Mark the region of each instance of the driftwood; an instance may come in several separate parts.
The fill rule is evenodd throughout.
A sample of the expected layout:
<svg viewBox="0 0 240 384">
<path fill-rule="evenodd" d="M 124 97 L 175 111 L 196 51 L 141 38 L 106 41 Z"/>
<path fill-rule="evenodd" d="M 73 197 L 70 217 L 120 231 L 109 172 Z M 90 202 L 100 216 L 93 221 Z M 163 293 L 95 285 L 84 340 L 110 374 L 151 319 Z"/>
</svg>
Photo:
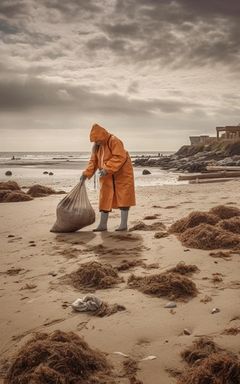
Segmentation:
<svg viewBox="0 0 240 384">
<path fill-rule="evenodd" d="M 200 179 L 191 180 L 190 179 L 189 184 L 195 184 L 212 183 L 217 183 L 217 182 L 219 183 L 232 181 L 235 179 L 233 178 L 219 178 L 217 179 L 202 179 L 198 180 Z"/>
<path fill-rule="evenodd" d="M 233 171 L 231 172 L 223 171 L 221 172 L 210 173 L 206 173 L 191 175 L 180 175 L 178 179 L 180 181 L 187 180 L 206 179 L 226 178 L 229 178 L 240 177 L 240 171 Z"/>
<path fill-rule="evenodd" d="M 206 170 L 210 172 L 219 171 L 240 171 L 240 166 L 207 166 Z"/>
</svg>

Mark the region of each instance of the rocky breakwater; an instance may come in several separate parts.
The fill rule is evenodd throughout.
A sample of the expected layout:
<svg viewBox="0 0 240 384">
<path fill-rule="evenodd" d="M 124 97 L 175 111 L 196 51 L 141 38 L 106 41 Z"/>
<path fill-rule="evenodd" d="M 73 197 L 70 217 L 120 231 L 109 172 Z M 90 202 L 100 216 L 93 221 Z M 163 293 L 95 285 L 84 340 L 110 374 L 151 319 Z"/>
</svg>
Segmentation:
<svg viewBox="0 0 240 384">
<path fill-rule="evenodd" d="M 191 172 L 193 173 L 206 171 L 209 166 L 240 166 L 240 141 L 231 142 L 219 140 L 210 144 L 202 145 L 184 145 L 175 153 L 169 156 L 165 156 L 153 157 L 147 156 L 135 159 L 134 164 L 135 166 L 152 167 L 159 167 L 163 169 L 182 172 Z"/>
</svg>

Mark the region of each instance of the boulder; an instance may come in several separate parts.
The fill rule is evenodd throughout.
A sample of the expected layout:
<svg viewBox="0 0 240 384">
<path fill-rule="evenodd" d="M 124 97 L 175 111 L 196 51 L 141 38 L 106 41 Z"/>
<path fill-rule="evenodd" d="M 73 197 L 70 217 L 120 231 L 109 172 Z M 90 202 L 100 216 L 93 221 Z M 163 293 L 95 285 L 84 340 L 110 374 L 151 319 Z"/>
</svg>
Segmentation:
<svg viewBox="0 0 240 384">
<path fill-rule="evenodd" d="M 5 172 L 5 175 L 8 176 L 12 176 L 12 172 L 9 170 Z"/>
<path fill-rule="evenodd" d="M 146 169 L 145 169 L 142 171 L 142 175 L 148 175 L 152 173 L 148 170 Z"/>
</svg>

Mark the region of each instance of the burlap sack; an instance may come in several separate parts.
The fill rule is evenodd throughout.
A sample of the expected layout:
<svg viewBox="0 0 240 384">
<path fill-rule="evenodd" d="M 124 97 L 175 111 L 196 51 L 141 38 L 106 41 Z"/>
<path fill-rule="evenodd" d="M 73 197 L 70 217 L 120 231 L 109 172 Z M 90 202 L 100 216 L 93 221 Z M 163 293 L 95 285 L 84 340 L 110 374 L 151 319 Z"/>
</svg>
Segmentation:
<svg viewBox="0 0 240 384">
<path fill-rule="evenodd" d="M 74 232 L 82 228 L 90 225 L 95 222 L 95 213 L 92 207 L 88 198 L 86 189 L 85 184 L 80 182 L 59 202 L 56 212 L 57 218 L 56 222 L 53 226 L 50 231 L 53 232 Z"/>
</svg>

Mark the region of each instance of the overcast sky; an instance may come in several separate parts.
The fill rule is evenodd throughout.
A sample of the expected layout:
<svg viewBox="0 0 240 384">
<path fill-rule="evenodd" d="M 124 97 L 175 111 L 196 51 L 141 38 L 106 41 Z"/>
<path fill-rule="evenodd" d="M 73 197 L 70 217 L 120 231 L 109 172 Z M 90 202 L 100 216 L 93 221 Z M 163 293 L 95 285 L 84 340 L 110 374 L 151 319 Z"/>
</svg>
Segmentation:
<svg viewBox="0 0 240 384">
<path fill-rule="evenodd" d="M 89 131 L 92 124 L 96 122 L 121 138 L 129 150 L 174 150 L 188 141 L 188 135 L 208 134 L 215 135 L 215 127 L 221 125 L 237 125 L 240 121 L 240 0 L 23 0 L 0 0 L 0 151 L 63 150 L 67 151 L 90 150 Z"/>
</svg>

